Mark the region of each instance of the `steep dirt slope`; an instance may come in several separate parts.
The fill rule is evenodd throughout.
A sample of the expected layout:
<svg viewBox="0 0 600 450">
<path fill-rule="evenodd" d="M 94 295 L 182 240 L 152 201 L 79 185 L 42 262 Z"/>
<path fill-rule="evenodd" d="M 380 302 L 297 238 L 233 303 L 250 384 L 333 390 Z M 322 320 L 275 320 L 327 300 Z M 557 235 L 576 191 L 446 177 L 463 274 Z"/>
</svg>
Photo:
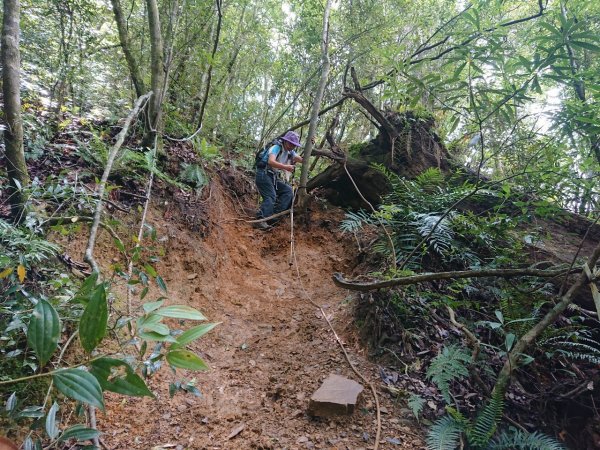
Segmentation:
<svg viewBox="0 0 600 450">
<path fill-rule="evenodd" d="M 288 448 L 357 449 L 373 447 L 376 419 L 374 402 L 367 385 L 361 396 L 358 409 L 352 417 L 329 419 L 314 419 L 305 414 L 309 398 L 328 374 L 337 373 L 359 381 L 350 368 L 319 310 L 309 303 L 297 278 L 295 266 L 290 266 L 290 219 L 269 233 L 255 231 L 248 224 L 234 220 L 237 214 L 222 188 L 216 187 L 212 193 L 208 207 L 212 230 L 205 239 L 190 231 L 174 215 L 166 220 L 161 209 L 154 209 L 149 218 L 165 248 L 166 254 L 158 268 L 168 284 L 170 303 L 186 303 L 201 310 L 211 321 L 223 323 L 194 345 L 211 366 L 211 371 L 192 374 L 178 371 L 176 378 L 166 367 L 149 382 L 158 399 L 137 399 L 107 394 L 107 413 L 98 417 L 104 443 L 110 449 L 147 449 L 154 448 L 205 449 Z M 296 249 L 302 282 L 308 295 L 321 305 L 334 322 L 354 361 L 365 376 L 379 385 L 379 368 L 367 361 L 363 350 L 357 342 L 351 321 L 353 304 L 348 292 L 335 287 L 331 281 L 331 272 L 350 269 L 353 249 L 335 228 L 341 212 L 330 209 L 315 213 L 311 229 L 296 229 Z M 383 412 L 382 448 L 423 448 L 420 433 L 404 403 L 379 393 Z M 203 397 L 180 394 L 171 399 L 168 393 L 168 382 L 182 377 L 195 378 Z M 111 255 L 104 255 L 105 263 Z"/>
</svg>

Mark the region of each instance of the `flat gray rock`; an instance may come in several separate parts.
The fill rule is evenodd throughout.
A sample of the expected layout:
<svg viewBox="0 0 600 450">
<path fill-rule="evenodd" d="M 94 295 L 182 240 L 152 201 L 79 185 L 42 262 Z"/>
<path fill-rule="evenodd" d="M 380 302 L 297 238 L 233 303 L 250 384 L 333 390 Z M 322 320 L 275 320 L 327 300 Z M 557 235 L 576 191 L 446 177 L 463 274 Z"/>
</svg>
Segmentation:
<svg viewBox="0 0 600 450">
<path fill-rule="evenodd" d="M 363 386 L 355 381 L 349 379 L 335 374 L 331 374 L 311 397 L 309 407 L 309 413 L 314 416 L 328 417 L 338 415 L 349 415 L 353 413 L 357 402 L 358 396 L 363 390 Z"/>
</svg>

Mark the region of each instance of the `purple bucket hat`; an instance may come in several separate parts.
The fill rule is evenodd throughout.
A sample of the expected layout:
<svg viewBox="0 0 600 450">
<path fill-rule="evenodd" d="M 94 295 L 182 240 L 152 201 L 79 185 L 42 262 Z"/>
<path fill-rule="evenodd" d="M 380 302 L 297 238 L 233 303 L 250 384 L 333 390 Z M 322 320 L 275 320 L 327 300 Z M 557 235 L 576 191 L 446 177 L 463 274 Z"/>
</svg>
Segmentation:
<svg viewBox="0 0 600 450">
<path fill-rule="evenodd" d="M 301 146 L 298 134 L 293 131 L 288 131 L 281 139 L 286 141 L 290 143 L 296 147 L 297 147 Z"/>
</svg>

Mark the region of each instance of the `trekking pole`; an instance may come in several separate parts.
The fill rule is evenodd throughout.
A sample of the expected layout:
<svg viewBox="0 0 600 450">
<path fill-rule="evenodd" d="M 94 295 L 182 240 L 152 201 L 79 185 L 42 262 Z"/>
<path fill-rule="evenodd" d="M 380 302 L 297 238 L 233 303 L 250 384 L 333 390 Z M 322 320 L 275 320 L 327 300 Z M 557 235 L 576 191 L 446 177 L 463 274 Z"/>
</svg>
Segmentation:
<svg viewBox="0 0 600 450">
<path fill-rule="evenodd" d="M 288 262 L 290 269 L 293 265 L 294 255 L 295 248 L 294 250 L 294 206 L 297 190 L 297 186 L 295 186 L 295 181 L 294 177 L 295 173 L 295 164 L 293 169 L 291 178 L 292 182 L 292 189 L 293 193 L 292 200 L 290 207 L 290 254 Z"/>
</svg>

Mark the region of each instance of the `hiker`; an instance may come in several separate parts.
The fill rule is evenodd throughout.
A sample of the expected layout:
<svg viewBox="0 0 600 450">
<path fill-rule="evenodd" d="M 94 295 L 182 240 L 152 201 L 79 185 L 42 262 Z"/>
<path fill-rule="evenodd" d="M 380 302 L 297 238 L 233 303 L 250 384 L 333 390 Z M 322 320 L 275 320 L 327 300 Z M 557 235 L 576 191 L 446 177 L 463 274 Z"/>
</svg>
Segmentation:
<svg viewBox="0 0 600 450">
<path fill-rule="evenodd" d="M 293 200 L 293 188 L 285 181 L 283 172 L 293 173 L 295 163 L 304 161 L 294 150 L 301 145 L 298 134 L 292 131 L 288 131 L 281 137 L 274 140 L 256 154 L 256 184 L 262 198 L 262 202 L 257 217 L 259 219 L 269 217 L 290 208 Z M 271 227 L 265 222 L 256 222 L 253 227 L 265 230 Z"/>
</svg>

